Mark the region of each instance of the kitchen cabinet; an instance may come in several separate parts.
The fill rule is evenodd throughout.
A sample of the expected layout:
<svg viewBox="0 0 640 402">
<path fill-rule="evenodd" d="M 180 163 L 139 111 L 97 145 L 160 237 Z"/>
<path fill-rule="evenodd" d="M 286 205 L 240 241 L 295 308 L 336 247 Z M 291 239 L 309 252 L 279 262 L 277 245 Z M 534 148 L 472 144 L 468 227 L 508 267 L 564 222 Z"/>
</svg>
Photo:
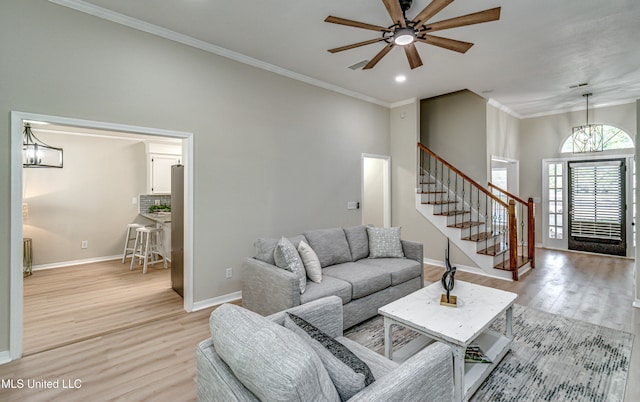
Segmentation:
<svg viewBox="0 0 640 402">
<path fill-rule="evenodd" d="M 147 157 L 147 192 L 150 194 L 170 194 L 171 190 L 171 165 L 182 164 L 182 146 L 177 143 L 152 141 L 145 143 Z"/>
<path fill-rule="evenodd" d="M 150 185 L 149 192 L 152 194 L 169 194 L 171 191 L 171 165 L 181 164 L 181 157 L 178 155 L 150 154 L 149 157 L 149 169 L 150 175 L 149 179 Z"/>
</svg>

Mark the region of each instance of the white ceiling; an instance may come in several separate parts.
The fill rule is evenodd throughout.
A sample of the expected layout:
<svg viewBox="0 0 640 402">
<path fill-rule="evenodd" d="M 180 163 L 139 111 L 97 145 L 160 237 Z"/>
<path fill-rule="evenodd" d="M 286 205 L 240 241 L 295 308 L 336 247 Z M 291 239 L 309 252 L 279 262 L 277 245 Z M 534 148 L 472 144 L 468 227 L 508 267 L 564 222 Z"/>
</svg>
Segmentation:
<svg viewBox="0 0 640 402">
<path fill-rule="evenodd" d="M 499 21 L 440 31 L 441 36 L 475 43 L 465 55 L 421 43 L 416 44 L 424 65 L 411 71 L 402 49 L 394 49 L 371 70 L 350 70 L 348 66 L 373 57 L 384 46 L 378 43 L 334 54 L 328 53 L 327 49 L 375 38 L 378 34 L 372 31 L 326 23 L 324 19 L 330 15 L 383 26 L 391 26 L 391 21 L 381 0 L 227 0 L 87 0 L 83 2 L 171 30 L 306 77 L 373 98 L 383 104 L 393 105 L 410 99 L 430 97 L 467 88 L 510 109 L 516 116 L 525 117 L 585 108 L 583 93 L 591 92 L 590 105 L 599 106 L 629 102 L 640 98 L 640 0 L 456 0 L 429 21 L 433 22 L 498 6 L 503 7 Z M 431 1 L 415 0 L 406 15 L 411 19 Z M 400 74 L 406 75 L 407 81 L 399 85 L 394 78 Z M 586 87 L 571 89 L 570 85 L 589 83 Z M 75 0 L 51 0 L 60 3 L 79 3 Z"/>
</svg>

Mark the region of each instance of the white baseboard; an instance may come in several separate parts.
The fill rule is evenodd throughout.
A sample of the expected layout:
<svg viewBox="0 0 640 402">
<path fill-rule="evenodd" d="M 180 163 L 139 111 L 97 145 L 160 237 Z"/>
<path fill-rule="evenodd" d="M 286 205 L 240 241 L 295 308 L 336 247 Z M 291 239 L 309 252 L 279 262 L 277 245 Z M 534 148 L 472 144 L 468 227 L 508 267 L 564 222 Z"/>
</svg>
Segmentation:
<svg viewBox="0 0 640 402">
<path fill-rule="evenodd" d="M 80 260 L 68 261 L 48 264 L 36 265 L 33 266 L 33 271 L 51 269 L 71 266 L 76 265 L 80 265 L 101 262 L 115 260 L 122 258 L 122 254 L 119 255 L 98 257 Z"/>
<path fill-rule="evenodd" d="M 633 303 L 632 302 L 633 307 L 640 308 L 640 299 L 635 299 Z"/>
<path fill-rule="evenodd" d="M 236 292 L 232 293 L 201 301 L 197 302 L 194 302 L 192 311 L 196 311 L 211 307 L 225 303 L 239 300 L 242 298 L 242 294 L 241 290 Z"/>
<path fill-rule="evenodd" d="M 9 351 L 0 351 L 0 365 L 8 363 L 12 361 L 11 356 Z"/>
<path fill-rule="evenodd" d="M 506 278 L 490 274 L 480 268 L 462 265 L 456 265 L 455 266 L 457 270 L 470 273 L 489 277 L 503 280 L 511 282 L 512 281 L 510 278 Z M 444 261 L 428 259 L 429 258 L 424 258 L 423 262 L 426 264 L 438 266 L 445 268 L 446 266 Z"/>
</svg>

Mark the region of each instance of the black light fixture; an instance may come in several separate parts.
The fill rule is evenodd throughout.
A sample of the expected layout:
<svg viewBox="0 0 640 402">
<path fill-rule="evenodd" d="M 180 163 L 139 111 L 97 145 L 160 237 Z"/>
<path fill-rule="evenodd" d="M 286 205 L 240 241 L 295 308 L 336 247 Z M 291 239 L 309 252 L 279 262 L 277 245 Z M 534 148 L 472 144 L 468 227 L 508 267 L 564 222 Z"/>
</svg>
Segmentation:
<svg viewBox="0 0 640 402">
<path fill-rule="evenodd" d="M 573 153 L 594 152 L 602 152 L 604 148 L 603 124 L 589 124 L 589 98 L 593 93 L 587 93 L 582 95 L 586 98 L 586 124 L 578 127 L 573 127 L 573 133 L 572 137 L 573 141 Z"/>
<path fill-rule="evenodd" d="M 29 122 L 24 122 L 23 141 L 23 167 L 28 168 L 63 168 L 63 149 L 51 146 L 38 139 L 33 133 Z"/>
</svg>

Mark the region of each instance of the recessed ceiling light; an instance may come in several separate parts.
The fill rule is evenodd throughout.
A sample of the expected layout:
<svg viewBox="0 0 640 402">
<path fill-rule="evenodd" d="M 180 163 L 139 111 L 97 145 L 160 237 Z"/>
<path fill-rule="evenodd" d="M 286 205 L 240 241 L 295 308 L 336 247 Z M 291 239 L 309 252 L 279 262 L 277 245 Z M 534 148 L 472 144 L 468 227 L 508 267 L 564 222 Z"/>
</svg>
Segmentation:
<svg viewBox="0 0 640 402">
<path fill-rule="evenodd" d="M 399 83 L 405 82 L 407 78 L 405 78 L 407 77 L 403 75 L 399 75 L 395 77 L 395 81 Z"/>
</svg>

